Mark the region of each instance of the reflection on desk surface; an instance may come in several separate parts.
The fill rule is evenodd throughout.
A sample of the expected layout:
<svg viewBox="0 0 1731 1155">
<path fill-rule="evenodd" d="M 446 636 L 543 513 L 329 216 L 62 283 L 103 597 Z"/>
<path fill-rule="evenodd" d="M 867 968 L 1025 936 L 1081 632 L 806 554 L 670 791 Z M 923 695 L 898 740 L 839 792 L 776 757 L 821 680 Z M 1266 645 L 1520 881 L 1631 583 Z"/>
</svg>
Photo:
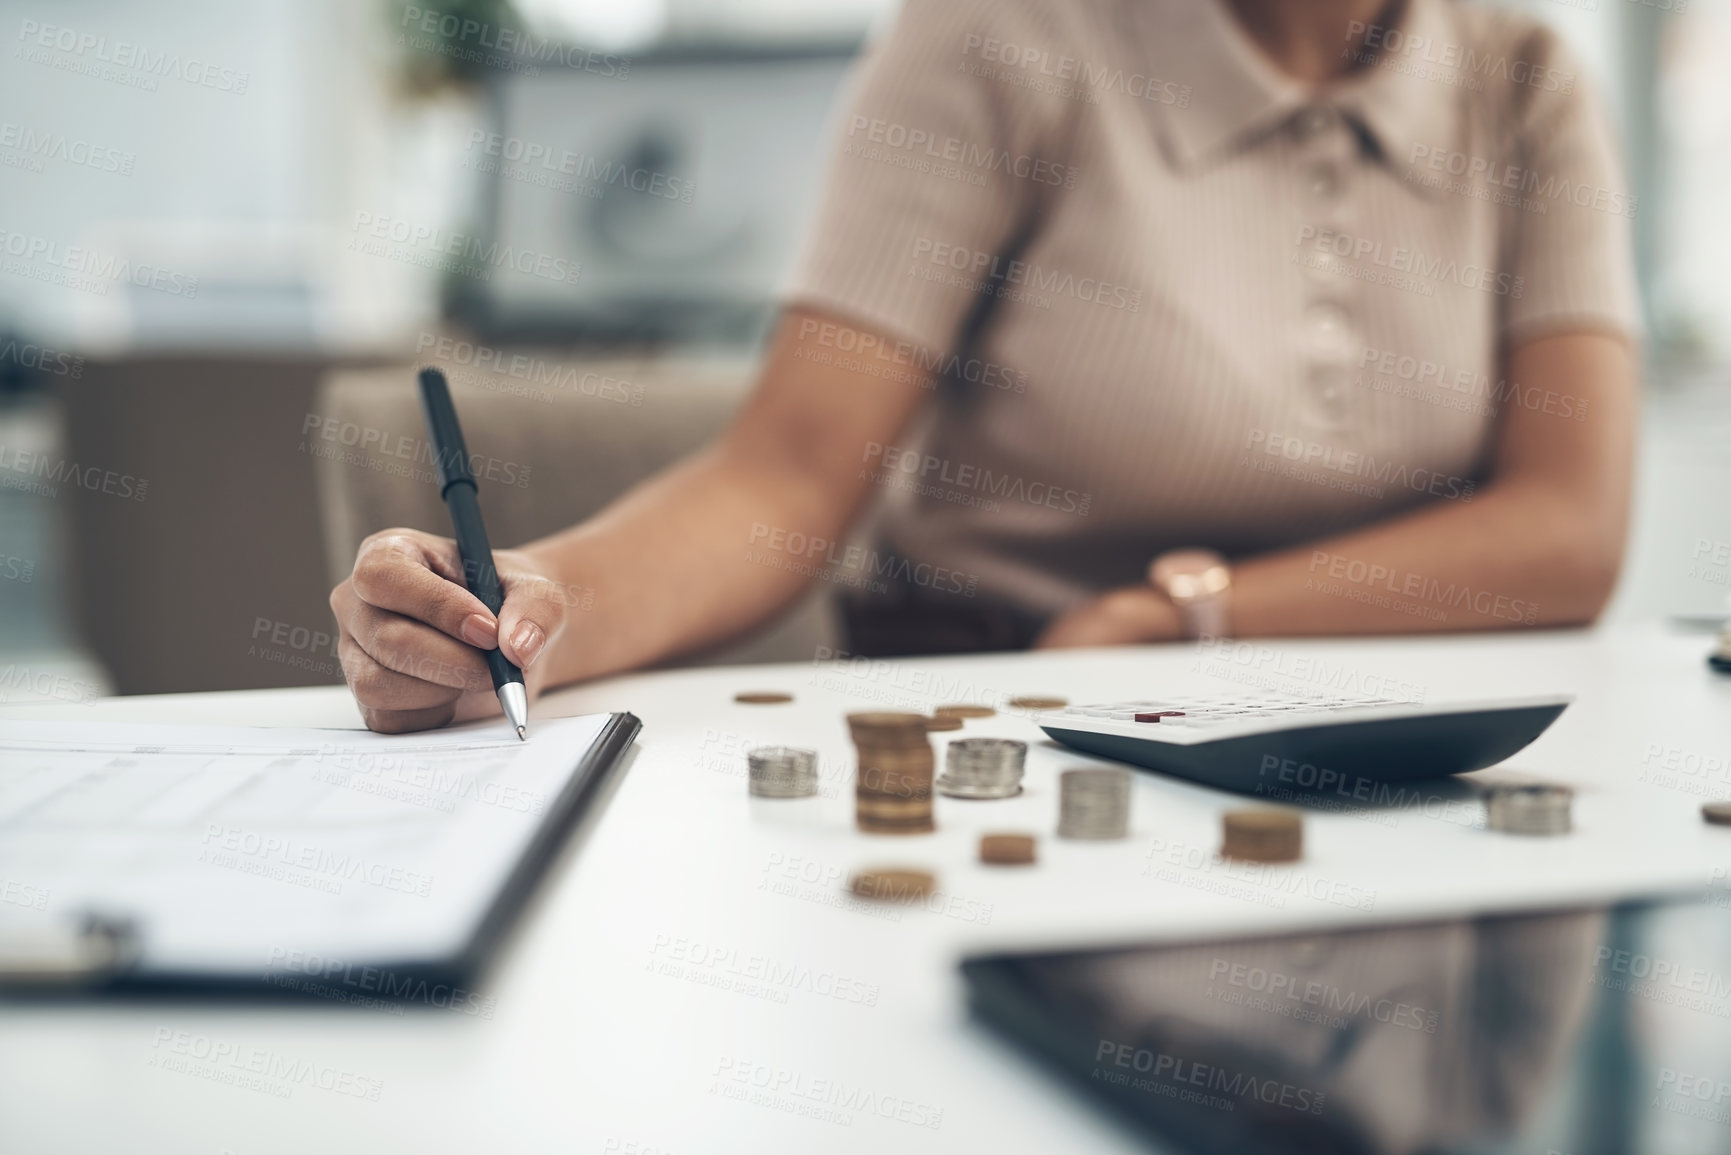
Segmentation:
<svg viewBox="0 0 1731 1155">
<path fill-rule="evenodd" d="M 1709 900 L 1495 917 L 1297 936 L 1040 955 L 994 955 L 964 962 L 976 1012 L 1166 1144 L 1188 1151 L 1417 1153 L 1421 1152 L 1686 1153 L 1731 1150 L 1731 908 Z"/>
</svg>

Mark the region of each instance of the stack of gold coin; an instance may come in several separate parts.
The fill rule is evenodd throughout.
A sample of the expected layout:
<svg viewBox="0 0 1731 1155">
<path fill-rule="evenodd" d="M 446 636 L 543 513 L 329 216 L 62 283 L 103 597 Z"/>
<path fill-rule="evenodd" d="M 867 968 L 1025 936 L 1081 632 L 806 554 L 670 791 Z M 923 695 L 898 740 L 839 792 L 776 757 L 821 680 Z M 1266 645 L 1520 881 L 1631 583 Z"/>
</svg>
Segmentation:
<svg viewBox="0 0 1731 1155">
<path fill-rule="evenodd" d="M 847 715 L 857 752 L 856 823 L 862 832 L 888 834 L 926 833 L 934 829 L 932 806 L 934 759 L 924 716 L 912 713 L 870 712 Z"/>
<path fill-rule="evenodd" d="M 954 797 L 988 799 L 1008 798 L 1021 793 L 1027 745 L 1021 741 L 997 738 L 967 738 L 950 741 L 946 753 L 946 770 L 936 783 L 940 793 Z"/>
<path fill-rule="evenodd" d="M 993 707 L 981 705 L 963 703 L 938 706 L 934 711 L 935 716 L 945 716 L 959 718 L 984 718 L 994 716 L 996 711 Z"/>
<path fill-rule="evenodd" d="M 1063 838 L 1097 840 L 1122 838 L 1127 835 L 1130 797 L 1129 771 L 1110 768 L 1078 768 L 1063 771 L 1060 776 L 1060 815 L 1057 834 Z"/>
<path fill-rule="evenodd" d="M 1532 835 L 1554 835 L 1571 831 L 1571 807 L 1573 791 L 1565 786 L 1531 785 L 1493 787 L 1486 799 L 1487 826 L 1495 831 Z"/>
<path fill-rule="evenodd" d="M 1300 815 L 1289 811 L 1273 809 L 1240 809 L 1226 812 L 1223 818 L 1223 839 L 1221 854 L 1223 858 L 1272 863 L 1296 862 L 1302 855 L 1303 829 Z"/>
<path fill-rule="evenodd" d="M 749 791 L 752 796 L 779 798 L 796 798 L 812 796 L 818 792 L 817 752 L 807 749 L 779 746 L 754 748 L 748 752 Z"/>
<path fill-rule="evenodd" d="M 964 724 L 963 719 L 959 717 L 950 715 L 935 715 L 925 719 L 926 729 L 933 732 L 962 730 Z"/>
</svg>

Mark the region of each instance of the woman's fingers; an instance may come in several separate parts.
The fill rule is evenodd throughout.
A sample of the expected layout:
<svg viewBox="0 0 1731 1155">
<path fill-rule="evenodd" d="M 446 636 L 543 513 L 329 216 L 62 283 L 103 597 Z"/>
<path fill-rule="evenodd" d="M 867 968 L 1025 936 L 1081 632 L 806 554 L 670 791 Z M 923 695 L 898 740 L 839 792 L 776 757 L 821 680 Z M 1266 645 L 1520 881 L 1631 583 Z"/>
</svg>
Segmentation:
<svg viewBox="0 0 1731 1155">
<path fill-rule="evenodd" d="M 458 580 L 451 580 L 451 576 L 462 577 L 453 542 L 412 531 L 392 531 L 367 539 L 360 550 L 351 579 L 356 594 L 369 605 L 423 622 L 448 636 L 474 647 L 493 648 L 498 642 L 498 621 L 485 605 Z"/>
</svg>

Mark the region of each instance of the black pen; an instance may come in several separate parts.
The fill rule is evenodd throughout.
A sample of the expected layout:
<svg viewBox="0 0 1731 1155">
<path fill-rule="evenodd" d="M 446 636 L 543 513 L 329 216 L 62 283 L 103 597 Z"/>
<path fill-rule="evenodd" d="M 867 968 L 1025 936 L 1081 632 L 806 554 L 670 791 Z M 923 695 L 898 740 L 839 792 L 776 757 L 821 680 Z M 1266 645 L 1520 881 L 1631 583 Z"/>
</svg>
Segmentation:
<svg viewBox="0 0 1731 1155">
<path fill-rule="evenodd" d="M 423 368 L 419 374 L 420 395 L 434 453 L 438 484 L 452 520 L 467 587 L 498 619 L 503 603 L 503 595 L 477 499 L 477 489 L 466 448 L 445 377 L 437 368 Z M 495 648 L 484 651 L 494 687 L 507 720 L 514 726 L 520 740 L 526 740 L 527 700 L 522 671 Z"/>
</svg>

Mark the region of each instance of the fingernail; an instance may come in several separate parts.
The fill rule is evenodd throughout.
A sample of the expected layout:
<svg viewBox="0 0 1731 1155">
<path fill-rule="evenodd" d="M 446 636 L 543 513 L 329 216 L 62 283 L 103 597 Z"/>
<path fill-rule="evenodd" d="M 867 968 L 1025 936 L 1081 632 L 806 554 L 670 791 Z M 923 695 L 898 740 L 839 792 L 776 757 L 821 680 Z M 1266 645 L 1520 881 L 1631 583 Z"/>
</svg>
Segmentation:
<svg viewBox="0 0 1731 1155">
<path fill-rule="evenodd" d="M 479 614 L 472 614 L 463 621 L 460 631 L 465 641 L 479 648 L 492 648 L 496 643 L 497 623 Z"/>
<path fill-rule="evenodd" d="M 522 621 L 512 635 L 512 644 L 522 668 L 527 668 L 532 664 L 544 645 L 545 639 L 544 631 L 535 623 L 528 621 Z"/>
</svg>

